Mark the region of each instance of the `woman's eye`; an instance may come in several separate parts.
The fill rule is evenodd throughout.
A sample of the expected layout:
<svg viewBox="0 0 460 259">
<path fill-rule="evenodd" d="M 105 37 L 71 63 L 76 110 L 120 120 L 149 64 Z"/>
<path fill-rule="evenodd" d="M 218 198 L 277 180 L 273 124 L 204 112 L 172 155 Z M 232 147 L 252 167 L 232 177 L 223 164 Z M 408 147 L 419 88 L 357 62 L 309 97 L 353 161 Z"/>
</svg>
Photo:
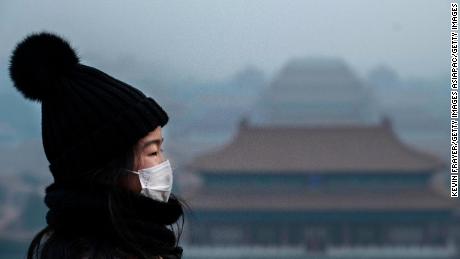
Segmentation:
<svg viewBox="0 0 460 259">
<path fill-rule="evenodd" d="M 158 151 L 151 153 L 148 155 L 153 156 L 157 156 L 158 155 Z M 163 152 L 163 149 L 160 149 L 160 152 Z"/>
</svg>

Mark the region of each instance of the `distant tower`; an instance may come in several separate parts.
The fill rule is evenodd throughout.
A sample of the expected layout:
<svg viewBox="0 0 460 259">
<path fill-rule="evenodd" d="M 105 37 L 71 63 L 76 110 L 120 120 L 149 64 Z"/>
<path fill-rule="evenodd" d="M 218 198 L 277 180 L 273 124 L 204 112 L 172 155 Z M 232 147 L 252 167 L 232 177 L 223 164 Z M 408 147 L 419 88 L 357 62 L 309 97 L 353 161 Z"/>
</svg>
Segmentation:
<svg viewBox="0 0 460 259">
<path fill-rule="evenodd" d="M 254 122 L 260 124 L 303 125 L 338 124 L 376 124 L 379 120 L 371 89 L 364 84 L 354 73 L 343 60 L 334 58 L 309 58 L 307 59 L 298 59 L 290 61 L 271 82 L 259 101 L 253 114 Z"/>
</svg>

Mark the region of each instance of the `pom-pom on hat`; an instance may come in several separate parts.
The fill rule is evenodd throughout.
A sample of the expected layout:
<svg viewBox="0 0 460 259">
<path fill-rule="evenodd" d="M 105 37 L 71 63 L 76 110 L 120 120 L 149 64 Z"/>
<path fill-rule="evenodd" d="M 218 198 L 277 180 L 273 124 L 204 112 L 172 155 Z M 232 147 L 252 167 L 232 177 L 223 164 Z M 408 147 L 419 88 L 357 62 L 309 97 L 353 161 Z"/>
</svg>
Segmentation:
<svg viewBox="0 0 460 259">
<path fill-rule="evenodd" d="M 16 89 L 27 99 L 41 103 L 42 123 L 42 137 L 45 153 L 49 163 L 50 170 L 56 182 L 72 180 L 77 178 L 89 170 L 102 166 L 118 155 L 132 147 L 137 141 L 159 126 L 163 127 L 168 121 L 168 115 L 156 101 L 136 88 L 114 78 L 98 69 L 79 63 L 79 57 L 70 44 L 60 36 L 47 32 L 30 34 L 18 43 L 11 56 L 9 69 L 10 75 Z"/>
</svg>

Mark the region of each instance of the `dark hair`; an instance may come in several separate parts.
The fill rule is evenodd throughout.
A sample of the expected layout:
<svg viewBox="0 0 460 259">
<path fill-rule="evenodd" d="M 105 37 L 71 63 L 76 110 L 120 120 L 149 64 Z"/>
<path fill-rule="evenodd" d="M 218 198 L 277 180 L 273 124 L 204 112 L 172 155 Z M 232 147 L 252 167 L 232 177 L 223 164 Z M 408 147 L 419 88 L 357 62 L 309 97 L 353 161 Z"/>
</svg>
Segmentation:
<svg viewBox="0 0 460 259">
<path fill-rule="evenodd" d="M 123 215 L 130 209 L 133 201 L 129 199 L 130 194 L 119 186 L 120 177 L 126 173 L 126 169 L 134 170 L 136 154 L 134 146 L 101 168 L 98 168 L 86 173 L 84 177 L 72 180 L 64 189 L 66 190 L 72 186 L 86 186 L 90 197 L 92 191 L 99 193 L 102 185 L 106 187 L 107 199 L 102 203 L 108 213 L 104 216 L 112 234 L 101 234 L 96 231 L 85 232 L 71 226 L 74 222 L 61 223 L 62 228 L 50 224 L 49 220 L 55 216 L 51 208 L 47 215 L 48 225 L 35 235 L 29 246 L 27 254 L 27 259 L 62 258 L 135 258 L 140 259 L 155 258 L 160 255 L 166 258 L 163 251 L 169 251 L 171 245 L 166 246 L 161 240 L 167 237 L 169 241 L 175 241 L 175 248 L 179 255 L 173 258 L 180 258 L 182 250 L 178 245 L 184 227 L 184 215 L 183 208 L 189 208 L 185 202 L 171 193 L 168 204 L 172 204 L 174 215 L 172 222 L 165 224 L 159 224 L 158 231 L 148 232 L 153 236 L 157 235 L 156 240 L 160 241 L 148 245 L 148 249 L 138 244 L 138 237 L 143 235 L 128 227 L 128 223 Z M 50 208 L 51 190 L 56 187 L 52 184 L 46 188 L 47 194 L 45 201 Z M 91 222 L 80 222 L 86 226 Z M 78 217 L 76 221 L 82 221 Z M 94 228 L 100 227 L 96 224 Z M 60 196 L 60 200 L 65 199 Z"/>
</svg>

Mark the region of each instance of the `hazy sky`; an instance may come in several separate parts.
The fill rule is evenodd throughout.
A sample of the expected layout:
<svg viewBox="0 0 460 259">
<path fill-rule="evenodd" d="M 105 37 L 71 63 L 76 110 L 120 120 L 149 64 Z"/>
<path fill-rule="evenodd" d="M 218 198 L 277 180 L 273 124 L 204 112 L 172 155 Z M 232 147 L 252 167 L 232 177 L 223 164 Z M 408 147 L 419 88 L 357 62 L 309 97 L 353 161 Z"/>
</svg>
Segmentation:
<svg viewBox="0 0 460 259">
<path fill-rule="evenodd" d="M 344 59 L 362 76 L 376 65 L 385 64 L 397 70 L 402 77 L 436 77 L 448 74 L 449 66 L 450 1 L 437 0 L 425 1 L 344 1 L 311 1 L 269 0 L 253 1 L 249 0 L 169 1 L 138 0 L 128 1 L 100 1 L 0 0 L 0 69 L 5 68 L 11 51 L 15 43 L 30 32 L 45 30 L 56 32 L 68 38 L 78 50 L 83 60 L 104 70 L 111 60 L 126 60 L 126 70 L 130 69 L 129 62 L 137 62 L 145 67 L 144 73 L 154 68 L 162 68 L 164 72 L 199 79 L 217 79 L 224 78 L 249 65 L 254 65 L 271 75 L 291 58 L 315 56 L 336 56 Z"/>
</svg>

